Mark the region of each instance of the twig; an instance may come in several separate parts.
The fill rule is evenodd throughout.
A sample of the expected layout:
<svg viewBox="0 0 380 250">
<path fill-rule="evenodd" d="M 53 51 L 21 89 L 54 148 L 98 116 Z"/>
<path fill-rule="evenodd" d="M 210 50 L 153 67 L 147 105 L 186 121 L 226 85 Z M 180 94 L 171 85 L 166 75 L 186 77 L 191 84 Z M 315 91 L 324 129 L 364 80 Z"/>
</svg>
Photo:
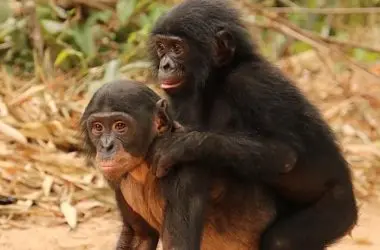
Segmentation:
<svg viewBox="0 0 380 250">
<path fill-rule="evenodd" d="M 335 38 L 330 37 L 326 37 L 320 36 L 320 40 L 321 39 L 328 43 L 333 44 L 339 45 L 345 47 L 354 48 L 358 48 L 373 52 L 378 53 L 380 53 L 380 47 L 374 47 L 354 42 L 342 41 Z M 315 33 L 315 35 L 319 35 L 317 34 Z"/>
<path fill-rule="evenodd" d="M 380 8 L 378 7 L 364 8 L 315 8 L 295 7 L 266 7 L 268 8 L 263 8 L 263 10 L 272 12 L 281 13 L 298 13 L 303 14 L 301 13 L 308 14 L 312 13 L 315 14 L 376 14 L 380 13 Z"/>
<path fill-rule="evenodd" d="M 347 56 L 338 49 L 329 47 L 327 43 L 323 40 L 324 38 L 309 31 L 304 30 L 295 25 L 289 21 L 285 19 L 274 13 L 269 13 L 260 8 L 253 6 L 245 1 L 242 1 L 242 3 L 245 7 L 253 12 L 265 17 L 271 21 L 270 26 L 274 29 L 284 34 L 285 35 L 293 37 L 306 43 L 310 45 L 324 54 L 328 52 L 334 52 L 348 62 L 351 68 L 363 71 L 375 78 L 377 81 L 380 77 L 372 72 L 369 71 L 365 68 Z M 256 22 L 250 22 L 251 24 L 256 25 Z"/>
<path fill-rule="evenodd" d="M 106 1 L 108 0 L 102 1 L 96 1 L 80 0 L 76 0 L 73 2 L 76 2 L 78 4 L 86 5 L 91 8 L 99 9 L 100 10 L 111 9 L 110 5 L 112 5 L 116 4 L 117 1 L 116 0 L 112 0 Z"/>
<path fill-rule="evenodd" d="M 279 0 L 280 2 L 290 7 L 291 8 L 299 8 L 299 6 L 291 1 L 292 0 Z"/>
<path fill-rule="evenodd" d="M 41 33 L 41 28 L 38 21 L 36 11 L 36 4 L 32 1 L 28 0 L 24 0 L 23 2 L 25 7 L 27 11 L 30 15 L 29 19 L 30 21 L 29 26 L 31 30 L 31 34 L 30 36 L 33 43 L 33 46 L 36 50 L 39 62 L 40 61 L 41 61 L 43 57 L 44 43 Z"/>
<path fill-rule="evenodd" d="M 318 36 L 318 38 L 329 44 L 333 44 L 338 45 L 343 47 L 354 48 L 358 48 L 377 53 L 380 53 L 380 47 L 373 47 L 368 45 L 364 45 L 359 43 L 346 41 L 342 41 L 332 37 L 324 37 L 318 34 L 319 33 L 312 32 L 314 36 Z M 278 31 L 279 32 L 284 34 L 285 33 L 275 27 L 271 24 L 257 23 L 249 22 L 248 20 L 249 23 L 254 25 L 257 27 L 265 29 L 274 29 Z"/>
</svg>

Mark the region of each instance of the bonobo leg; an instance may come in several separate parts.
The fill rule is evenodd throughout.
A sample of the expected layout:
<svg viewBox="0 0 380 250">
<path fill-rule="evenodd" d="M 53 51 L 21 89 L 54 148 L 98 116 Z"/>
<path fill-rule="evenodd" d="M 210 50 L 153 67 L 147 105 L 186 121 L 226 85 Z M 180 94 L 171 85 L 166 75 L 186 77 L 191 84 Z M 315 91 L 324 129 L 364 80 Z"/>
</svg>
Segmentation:
<svg viewBox="0 0 380 250">
<path fill-rule="evenodd" d="M 120 189 L 115 189 L 115 196 L 116 200 L 123 222 L 123 226 L 117 243 L 116 250 L 156 250 L 158 243 L 159 238 L 159 234 L 151 227 L 150 227 L 146 221 L 131 209 L 125 201 Z"/>
<path fill-rule="evenodd" d="M 166 199 L 166 204 L 164 217 L 162 243 L 164 250 L 171 250 L 175 249 L 184 250 L 200 250 L 201 242 L 204 224 L 204 217 L 205 207 L 208 201 L 210 180 L 200 166 L 181 166 L 160 180 L 163 188 L 163 195 Z"/>
<path fill-rule="evenodd" d="M 263 237 L 261 250 L 324 250 L 329 244 L 333 244 L 335 240 L 343 236 L 348 233 L 347 228 L 351 228 L 356 224 L 357 218 L 357 211 L 356 202 L 353 198 L 351 184 L 345 185 L 337 185 L 329 190 L 324 195 L 319 201 L 308 208 L 298 212 L 286 218 L 280 219 L 273 224 L 265 233 Z"/>
</svg>

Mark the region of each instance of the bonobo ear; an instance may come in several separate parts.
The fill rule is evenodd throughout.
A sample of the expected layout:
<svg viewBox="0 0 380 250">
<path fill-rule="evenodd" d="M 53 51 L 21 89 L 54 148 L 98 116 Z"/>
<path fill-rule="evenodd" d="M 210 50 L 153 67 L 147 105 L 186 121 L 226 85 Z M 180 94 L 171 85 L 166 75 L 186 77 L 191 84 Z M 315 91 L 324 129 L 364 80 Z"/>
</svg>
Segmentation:
<svg viewBox="0 0 380 250">
<path fill-rule="evenodd" d="M 154 124 L 155 124 L 155 128 L 158 134 L 160 135 L 170 130 L 172 130 L 171 129 L 173 125 L 173 121 L 169 113 L 169 106 L 167 100 L 163 99 L 160 99 L 156 104 L 156 114 Z"/>
<path fill-rule="evenodd" d="M 216 33 L 216 47 L 217 45 L 216 54 L 216 61 L 216 66 L 221 66 L 225 65 L 230 62 L 234 55 L 236 47 L 235 41 L 233 37 L 229 32 L 225 30 L 222 30 Z"/>
</svg>

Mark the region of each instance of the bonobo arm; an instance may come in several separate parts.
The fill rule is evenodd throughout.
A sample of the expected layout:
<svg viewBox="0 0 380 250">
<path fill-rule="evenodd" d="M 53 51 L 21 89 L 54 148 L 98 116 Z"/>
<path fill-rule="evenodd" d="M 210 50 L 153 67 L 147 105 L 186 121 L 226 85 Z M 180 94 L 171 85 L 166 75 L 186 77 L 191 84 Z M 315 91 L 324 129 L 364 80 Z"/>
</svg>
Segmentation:
<svg viewBox="0 0 380 250">
<path fill-rule="evenodd" d="M 148 224 L 145 220 L 131 209 L 125 201 L 121 191 L 118 187 L 115 191 L 115 197 L 117 205 L 121 215 L 123 224 L 121 232 L 116 246 L 116 250 L 156 250 L 158 243 L 159 237 L 158 233 L 151 227 Z"/>
<path fill-rule="evenodd" d="M 209 193 L 210 177 L 207 173 L 208 169 L 197 166 L 185 164 L 178 168 L 176 172 L 171 172 L 164 178 L 160 179 L 164 197 L 166 200 L 166 204 L 164 216 L 162 241 L 163 249 L 170 250 L 178 249 L 183 250 L 200 250 L 202 237 L 204 226 L 204 214 L 206 206 L 209 201 Z"/>
<path fill-rule="evenodd" d="M 195 163 L 197 162 L 211 166 L 224 167 L 239 175 L 246 176 L 256 175 L 266 177 L 276 176 L 290 171 L 296 163 L 297 157 L 296 151 L 289 146 L 277 140 L 259 137 L 247 136 L 240 134 L 222 134 L 207 132 L 190 131 L 190 132 L 171 134 L 169 140 L 162 140 L 161 144 L 156 146 L 157 151 L 152 163 L 152 168 L 158 177 L 165 176 L 175 164 L 190 162 Z"/>
</svg>

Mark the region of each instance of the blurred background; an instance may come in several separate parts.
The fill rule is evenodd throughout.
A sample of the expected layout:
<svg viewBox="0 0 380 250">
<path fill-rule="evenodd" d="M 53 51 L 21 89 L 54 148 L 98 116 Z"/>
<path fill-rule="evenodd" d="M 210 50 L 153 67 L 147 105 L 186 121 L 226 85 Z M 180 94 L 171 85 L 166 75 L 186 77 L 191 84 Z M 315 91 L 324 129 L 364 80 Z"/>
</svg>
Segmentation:
<svg viewBox="0 0 380 250">
<path fill-rule="evenodd" d="M 144 82 L 159 92 L 149 74 L 149 63 L 146 56 L 146 41 L 150 30 L 156 19 L 179 0 L 148 1 L 144 0 L 0 0 L 0 200 L 9 205 L 0 205 L 0 249 L 104 249 L 113 247 L 119 227 L 112 194 L 102 177 L 86 160 L 82 152 L 78 123 L 82 111 L 95 90 L 108 81 L 120 78 L 129 78 Z M 267 0 L 263 1 L 245 0 L 234 0 L 233 4 L 240 8 L 247 27 L 264 55 L 283 70 L 319 108 L 338 136 L 345 154 L 352 167 L 356 193 L 361 210 L 361 218 L 357 229 L 335 249 L 380 249 L 380 204 L 378 196 L 380 186 L 380 0 Z M 20 238 L 28 239 L 28 246 L 21 242 Z"/>
</svg>

